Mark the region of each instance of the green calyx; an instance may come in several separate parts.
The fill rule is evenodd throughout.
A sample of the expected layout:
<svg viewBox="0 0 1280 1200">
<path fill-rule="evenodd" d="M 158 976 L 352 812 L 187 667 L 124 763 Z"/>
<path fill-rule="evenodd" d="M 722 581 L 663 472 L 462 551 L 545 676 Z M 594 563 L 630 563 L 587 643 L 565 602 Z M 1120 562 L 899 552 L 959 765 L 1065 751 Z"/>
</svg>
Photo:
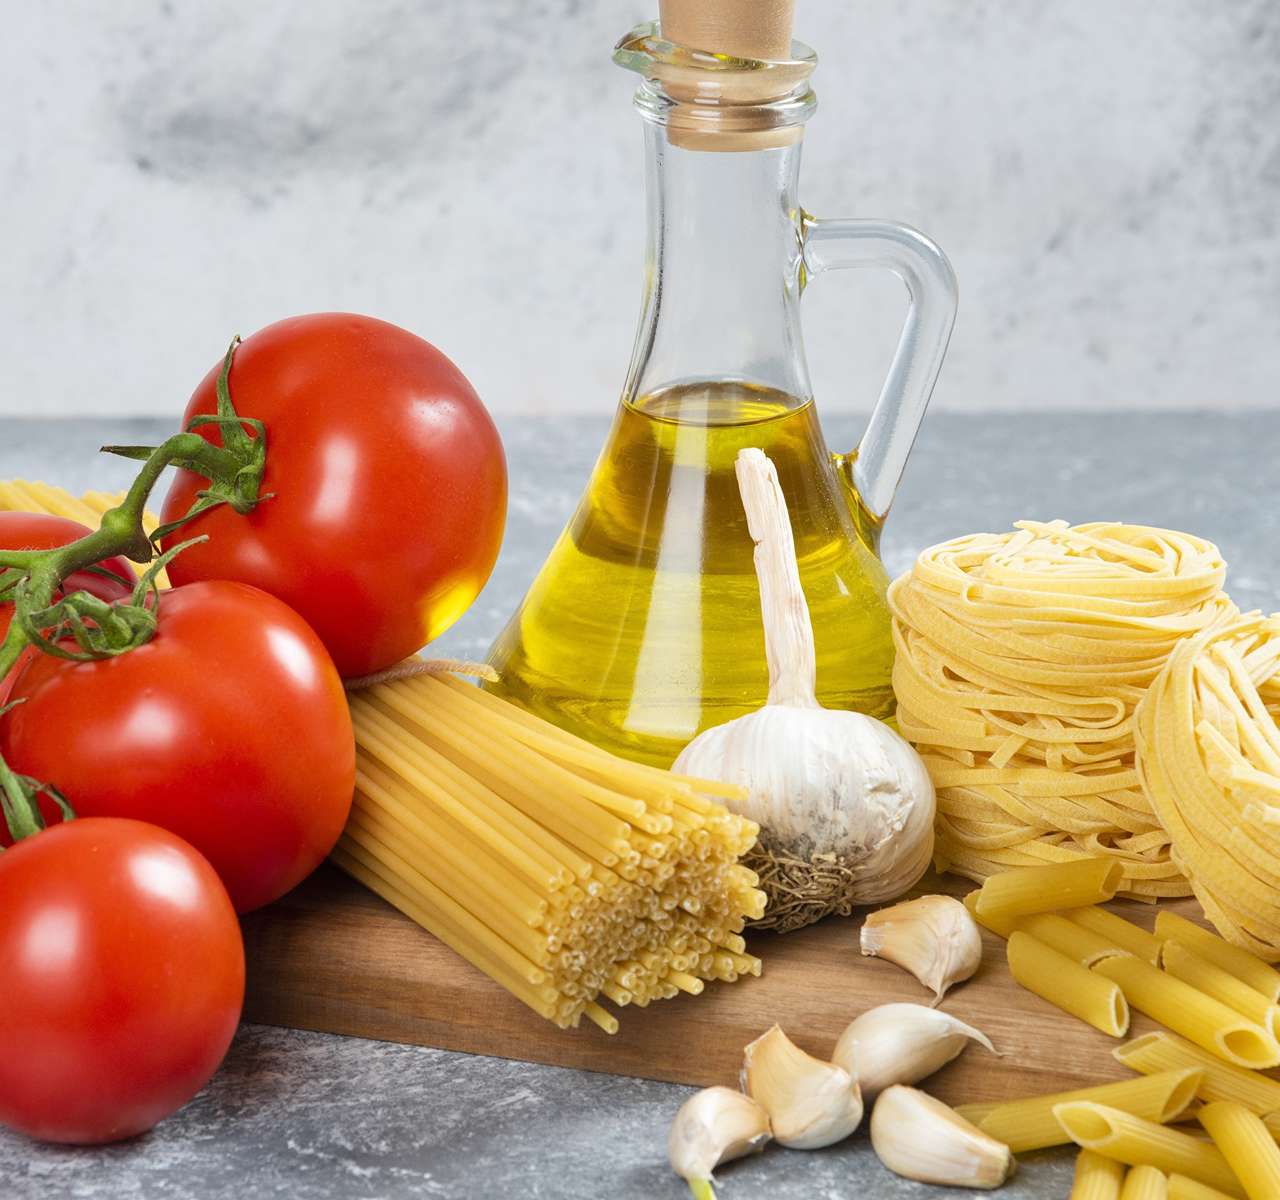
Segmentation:
<svg viewBox="0 0 1280 1200">
<path fill-rule="evenodd" d="M 146 643 L 156 633 L 161 596 L 157 580 L 166 565 L 184 550 L 206 538 L 193 538 L 158 554 L 159 542 L 203 513 L 224 503 L 243 516 L 271 496 L 259 493 L 266 462 L 267 438 L 262 422 L 237 415 L 231 398 L 229 376 L 240 337 L 230 342 L 217 383 L 217 414 L 193 418 L 185 430 L 155 447 L 103 447 L 104 451 L 144 463 L 123 501 L 103 514 L 98 530 L 64 546 L 44 551 L 0 551 L 0 603 L 13 604 L 14 613 L 0 648 L 0 680 L 5 677 L 28 647 L 71 661 L 90 661 L 124 654 Z M 66 800 L 51 786 L 15 773 L 0 755 L 0 811 L 15 842 L 45 827 L 38 798 L 48 796 L 68 820 L 74 815 Z M 170 465 L 187 469 L 208 480 L 185 515 L 147 535 L 144 524 L 145 505 L 161 475 Z M 116 555 L 147 566 L 127 599 L 109 603 L 84 591 L 61 595 L 63 581 L 79 571 L 110 575 L 97 564 Z M 223 445 L 217 447 L 194 430 L 211 424 L 218 427 Z M 1 718 L 21 700 L 0 708 Z"/>
</svg>

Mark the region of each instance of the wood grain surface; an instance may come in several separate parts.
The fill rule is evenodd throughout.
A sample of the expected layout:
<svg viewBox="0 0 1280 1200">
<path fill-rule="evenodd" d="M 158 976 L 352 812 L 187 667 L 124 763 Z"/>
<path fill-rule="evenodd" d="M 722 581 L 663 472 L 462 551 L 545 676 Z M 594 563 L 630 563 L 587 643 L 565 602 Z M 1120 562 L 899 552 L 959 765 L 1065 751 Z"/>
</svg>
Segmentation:
<svg viewBox="0 0 1280 1200">
<path fill-rule="evenodd" d="M 894 1001 L 930 1002 L 931 994 L 896 966 L 858 954 L 859 917 L 835 918 L 786 936 L 762 934 L 749 939 L 751 950 L 765 960 L 762 978 L 709 984 L 704 994 L 618 1010 L 621 1032 L 610 1037 L 585 1020 L 579 1030 L 563 1031 L 534 1014 L 427 933 L 355 882 L 328 865 L 289 897 L 243 920 L 249 969 L 246 1020 L 692 1084 L 735 1083 L 743 1046 L 776 1021 L 804 1048 L 825 1058 L 848 1021 L 873 1005 Z M 1002 940 L 984 931 L 984 960 L 976 977 L 948 993 L 942 1008 L 988 1033 L 1003 1056 L 996 1058 L 974 1046 L 932 1079 L 930 1091 L 951 1102 L 1003 1098 L 1082 1086 L 1130 1075 L 1109 1054 L 1117 1043 L 1017 986 L 1008 975 Z M 919 891 L 963 892 L 974 886 L 963 879 L 929 879 Z M 1155 913 L 1149 906 L 1116 903 L 1113 908 L 1149 928 Z M 1169 907 L 1198 919 L 1196 903 L 1183 900 Z M 1131 1035 L 1154 1027 L 1137 1013 Z"/>
</svg>

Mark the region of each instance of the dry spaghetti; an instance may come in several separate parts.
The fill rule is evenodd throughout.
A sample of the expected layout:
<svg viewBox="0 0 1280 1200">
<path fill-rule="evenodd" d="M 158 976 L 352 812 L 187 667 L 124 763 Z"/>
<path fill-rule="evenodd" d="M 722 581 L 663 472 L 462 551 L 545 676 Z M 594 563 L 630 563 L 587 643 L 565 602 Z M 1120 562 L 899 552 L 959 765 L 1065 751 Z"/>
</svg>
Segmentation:
<svg viewBox="0 0 1280 1200">
<path fill-rule="evenodd" d="M 1005 869 L 1107 854 L 1124 866 L 1122 893 L 1147 899 L 1188 894 L 1188 886 L 1169 853 L 1169 838 L 1143 792 L 1135 766 L 1134 709 L 1181 640 L 1222 623 L 1236 613 L 1222 589 L 1226 568 L 1215 545 L 1186 534 L 1139 526 L 1022 522 L 1011 533 L 971 535 L 931 548 L 889 589 L 897 654 L 894 675 L 900 729 L 923 753 L 938 792 L 938 865 L 980 880 Z"/>
<path fill-rule="evenodd" d="M 1256 612 L 1180 644 L 1137 710 L 1137 765 L 1154 810 L 1172 837 L 1172 858 L 1188 878 L 1206 914 L 1226 939 L 1272 962 L 1280 958 L 1280 727 L 1280 614 L 1264 618 Z"/>
</svg>

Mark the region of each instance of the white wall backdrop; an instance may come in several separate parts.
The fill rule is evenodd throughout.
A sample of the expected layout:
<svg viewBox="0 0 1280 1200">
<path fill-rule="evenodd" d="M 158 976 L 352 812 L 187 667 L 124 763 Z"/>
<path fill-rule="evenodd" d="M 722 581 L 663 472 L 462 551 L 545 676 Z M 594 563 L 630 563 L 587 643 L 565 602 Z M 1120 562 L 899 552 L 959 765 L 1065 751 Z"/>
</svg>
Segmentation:
<svg viewBox="0 0 1280 1200">
<path fill-rule="evenodd" d="M 623 376 L 638 305 L 642 215 L 639 119 L 628 105 L 634 79 L 610 63 L 611 44 L 633 23 L 654 14 L 657 0 L 120 0 L 7 5 L 0 49 L 0 414 L 175 413 L 230 336 L 296 312 L 338 307 L 372 313 L 414 329 L 456 358 L 494 410 L 541 412 L 611 407 Z M 953 408 L 1273 406 L 1280 402 L 1280 4 L 1255 0 L 799 0 L 796 34 L 819 49 L 819 110 L 805 144 L 806 206 L 823 215 L 891 215 L 924 227 L 950 252 L 961 280 L 963 307 L 936 403 Z M 806 300 L 810 359 L 821 402 L 830 409 L 868 407 L 894 340 L 903 300 L 893 279 L 846 275 L 823 280 Z"/>
</svg>

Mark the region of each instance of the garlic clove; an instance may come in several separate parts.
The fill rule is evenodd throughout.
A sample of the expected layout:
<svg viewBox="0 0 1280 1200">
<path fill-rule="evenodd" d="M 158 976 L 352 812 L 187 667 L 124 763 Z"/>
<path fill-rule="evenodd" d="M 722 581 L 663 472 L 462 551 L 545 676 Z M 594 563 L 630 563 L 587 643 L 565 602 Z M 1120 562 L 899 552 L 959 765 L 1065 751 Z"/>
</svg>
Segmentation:
<svg viewBox="0 0 1280 1200">
<path fill-rule="evenodd" d="M 949 896 L 929 895 L 876 911 L 865 919 L 861 932 L 861 951 L 863 955 L 881 957 L 909 971 L 924 985 L 934 990 L 936 1006 L 950 986 L 971 977 L 980 965 L 982 950 L 981 934 L 972 916 L 959 900 Z"/>
<path fill-rule="evenodd" d="M 957 1187 L 988 1189 L 999 1187 L 1013 1174 L 1017 1166 L 1009 1147 L 979 1130 L 943 1103 L 914 1088 L 894 1084 L 883 1092 L 875 1103 L 870 1122 L 871 1144 L 883 1164 L 895 1173 L 920 1182 Z"/>
<path fill-rule="evenodd" d="M 743 1090 L 768 1112 L 775 1140 L 794 1149 L 812 1149 L 830 1145 L 848 1136 L 859 1126 L 863 1113 L 863 1104 L 856 1075 L 843 1068 L 809 1055 L 794 1044 L 776 1024 L 770 1030 L 745 1048 L 741 1079 Z"/>
<path fill-rule="evenodd" d="M 927 1077 L 958 1056 L 970 1041 L 975 1041 L 993 1053 L 998 1053 L 984 1033 L 937 1009 L 909 1003 L 891 1003 L 870 1009 L 849 1024 L 838 1039 L 831 1061 L 857 1076 L 865 1105 L 893 1084 L 912 1084 Z"/>
<path fill-rule="evenodd" d="M 722 1085 L 702 1090 L 685 1102 L 677 1113 L 669 1132 L 668 1141 L 669 1160 L 675 1171 L 689 1182 L 695 1194 L 713 1195 L 709 1188 L 713 1168 L 721 1163 L 762 1150 L 770 1138 L 769 1116 L 762 1107 L 748 1096 Z"/>
</svg>

